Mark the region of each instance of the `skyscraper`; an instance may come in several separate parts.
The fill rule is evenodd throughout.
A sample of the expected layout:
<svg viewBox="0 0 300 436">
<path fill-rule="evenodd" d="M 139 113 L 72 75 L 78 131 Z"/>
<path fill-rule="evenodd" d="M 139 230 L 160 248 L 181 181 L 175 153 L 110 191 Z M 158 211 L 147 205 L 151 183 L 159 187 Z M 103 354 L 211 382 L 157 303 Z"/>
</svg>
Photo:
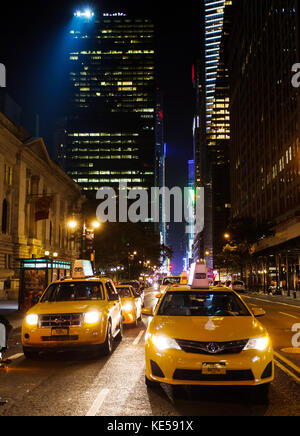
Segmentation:
<svg viewBox="0 0 300 436">
<path fill-rule="evenodd" d="M 205 74 L 206 112 L 207 128 L 208 130 L 211 122 L 215 99 L 215 91 L 217 79 L 217 73 L 219 64 L 221 43 L 223 31 L 224 17 L 224 11 L 226 6 L 233 2 L 226 0 L 214 1 L 216 0 L 204 0 L 205 30 Z"/>
<path fill-rule="evenodd" d="M 65 132 L 65 141 L 61 145 L 61 161 L 67 173 L 80 185 L 87 196 L 93 198 L 100 187 L 115 186 L 121 182 L 127 183 L 129 189 L 134 187 L 147 188 L 155 185 L 155 111 L 156 105 L 154 51 L 154 25 L 149 19 L 128 17 L 123 13 L 99 13 L 88 10 L 75 12 L 70 34 L 69 73 L 70 92 L 69 97 L 69 110 Z"/>
<path fill-rule="evenodd" d="M 194 252 L 194 258 L 206 258 L 211 271 L 213 266 L 213 256 L 216 249 L 216 233 L 214 229 L 219 226 L 216 222 L 220 221 L 220 201 L 226 200 L 221 195 L 225 184 L 230 182 L 226 178 L 226 171 L 220 171 L 221 165 L 228 161 L 228 146 L 226 142 L 229 138 L 229 114 L 228 110 L 229 102 L 228 77 L 221 58 L 222 44 L 224 33 L 224 20 L 225 8 L 233 3 L 229 0 L 222 0 L 218 1 L 208 0 L 203 0 L 202 7 L 202 17 L 201 38 L 204 42 L 199 58 L 194 67 L 193 74 L 193 80 L 195 91 L 194 149 L 195 173 L 195 187 L 205 187 L 205 215 L 204 230 L 201 234 L 195 235 Z M 224 177 L 223 182 L 224 184 L 220 183 L 220 177 Z M 229 201 L 224 201 L 224 206 L 229 205 Z"/>
<path fill-rule="evenodd" d="M 253 248 L 258 266 L 255 282 L 268 284 L 272 281 L 276 283 L 278 288 L 284 281 L 286 290 L 299 288 L 300 276 L 300 219 L 299 215 L 300 193 L 300 94 L 299 89 L 292 86 L 292 66 L 300 57 L 299 35 L 300 29 L 300 17 L 299 2 L 295 0 L 235 0 L 233 4 L 233 23 L 229 45 L 231 54 L 229 63 L 231 98 L 231 180 L 232 214 L 233 218 L 252 217 L 257 225 L 264 229 L 264 234 Z"/>
</svg>

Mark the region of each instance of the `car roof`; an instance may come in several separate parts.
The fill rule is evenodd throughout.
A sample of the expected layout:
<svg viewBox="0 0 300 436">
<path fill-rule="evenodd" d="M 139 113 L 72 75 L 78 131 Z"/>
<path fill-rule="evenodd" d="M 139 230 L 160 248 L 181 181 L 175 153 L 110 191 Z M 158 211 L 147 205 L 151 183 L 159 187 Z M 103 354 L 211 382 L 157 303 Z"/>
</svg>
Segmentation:
<svg viewBox="0 0 300 436">
<path fill-rule="evenodd" d="M 207 292 L 211 292 L 209 291 L 218 292 L 226 292 L 234 294 L 236 293 L 230 288 L 224 286 L 220 287 L 216 287 L 202 288 L 192 288 L 191 286 L 183 285 L 174 285 L 167 289 L 166 293 L 171 292 L 179 292 L 188 291 Z"/>
<path fill-rule="evenodd" d="M 98 282 L 110 280 L 112 280 L 107 277 L 89 277 L 85 278 L 75 278 L 77 279 L 70 278 L 53 281 L 51 284 L 56 283 L 62 283 L 81 282 Z"/>
</svg>

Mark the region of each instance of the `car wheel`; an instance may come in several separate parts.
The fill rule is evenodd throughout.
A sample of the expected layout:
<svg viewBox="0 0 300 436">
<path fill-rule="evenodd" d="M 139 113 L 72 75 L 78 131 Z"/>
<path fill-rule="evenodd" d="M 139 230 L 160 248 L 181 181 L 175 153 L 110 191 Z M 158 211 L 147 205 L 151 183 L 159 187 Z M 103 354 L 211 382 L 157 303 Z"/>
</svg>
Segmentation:
<svg viewBox="0 0 300 436">
<path fill-rule="evenodd" d="M 147 387 L 147 388 L 152 389 L 157 388 L 159 386 L 159 382 L 153 381 L 148 379 L 146 375 L 145 378 L 145 383 Z"/>
<path fill-rule="evenodd" d="M 106 338 L 103 349 L 103 353 L 104 355 L 108 355 L 111 354 L 113 346 L 113 339 L 111 323 L 109 320 L 107 331 Z"/>
<path fill-rule="evenodd" d="M 120 321 L 119 328 L 119 332 L 116 337 L 117 342 L 118 341 L 121 341 L 123 337 L 123 327 L 122 318 Z"/>
<path fill-rule="evenodd" d="M 26 348 L 23 348 L 23 352 L 26 359 L 31 360 L 36 360 L 38 358 L 39 354 L 39 352 L 37 351 L 33 351 Z"/>
</svg>

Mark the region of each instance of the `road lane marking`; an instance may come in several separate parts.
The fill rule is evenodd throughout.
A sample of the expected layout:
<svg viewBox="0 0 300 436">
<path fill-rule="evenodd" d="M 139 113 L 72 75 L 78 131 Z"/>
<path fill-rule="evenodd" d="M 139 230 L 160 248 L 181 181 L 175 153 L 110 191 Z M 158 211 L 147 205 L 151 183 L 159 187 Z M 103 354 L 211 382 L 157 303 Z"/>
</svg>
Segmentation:
<svg viewBox="0 0 300 436">
<path fill-rule="evenodd" d="M 285 367 L 276 360 L 275 361 L 275 365 L 277 366 L 284 372 L 291 377 L 299 384 L 300 384 L 300 378 L 299 378 Z"/>
<path fill-rule="evenodd" d="M 285 303 L 281 302 L 267 300 L 260 298 L 258 298 L 250 296 L 244 296 L 244 298 L 253 299 L 259 301 L 265 302 L 271 304 L 275 304 L 284 305 L 296 309 L 300 310 L 300 307 L 298 306 Z"/>
<path fill-rule="evenodd" d="M 95 400 L 93 404 L 85 416 L 96 416 L 96 415 L 99 411 L 105 399 L 109 392 L 109 389 L 102 389 L 99 393 Z"/>
<path fill-rule="evenodd" d="M 279 312 L 279 313 L 293 318 L 298 319 L 300 318 L 293 315 L 288 314 L 283 312 Z"/>
<path fill-rule="evenodd" d="M 145 332 L 145 330 L 144 330 L 140 331 L 140 332 L 136 338 L 133 343 L 133 345 L 137 345 L 140 341 L 140 340 Z"/>
<path fill-rule="evenodd" d="M 289 366 L 293 369 L 298 373 L 300 374 L 300 368 L 298 367 L 292 362 L 288 359 L 278 353 L 274 351 L 274 355 L 283 362 Z"/>
</svg>

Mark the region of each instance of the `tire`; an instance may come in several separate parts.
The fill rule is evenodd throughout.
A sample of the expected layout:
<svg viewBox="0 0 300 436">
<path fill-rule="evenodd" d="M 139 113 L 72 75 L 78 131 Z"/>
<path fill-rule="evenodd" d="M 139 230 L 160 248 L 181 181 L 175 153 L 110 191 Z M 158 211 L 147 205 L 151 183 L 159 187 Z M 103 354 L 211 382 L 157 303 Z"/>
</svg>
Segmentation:
<svg viewBox="0 0 300 436">
<path fill-rule="evenodd" d="M 158 387 L 159 386 L 159 382 L 153 381 L 148 379 L 146 375 L 145 377 L 145 381 L 146 387 L 150 389 L 154 389 Z"/>
<path fill-rule="evenodd" d="M 119 328 L 119 332 L 116 337 L 115 339 L 120 342 L 121 340 L 122 342 L 123 336 L 123 327 L 122 318 L 120 321 Z"/>
<path fill-rule="evenodd" d="M 29 349 L 25 348 L 23 348 L 23 352 L 26 359 L 31 360 L 36 360 L 38 358 L 39 354 L 39 352 L 37 351 L 33 351 Z"/>
<path fill-rule="evenodd" d="M 109 320 L 107 331 L 106 338 L 103 348 L 103 354 L 106 355 L 110 355 L 112 351 L 113 343 L 113 339 L 111 323 Z"/>
</svg>

